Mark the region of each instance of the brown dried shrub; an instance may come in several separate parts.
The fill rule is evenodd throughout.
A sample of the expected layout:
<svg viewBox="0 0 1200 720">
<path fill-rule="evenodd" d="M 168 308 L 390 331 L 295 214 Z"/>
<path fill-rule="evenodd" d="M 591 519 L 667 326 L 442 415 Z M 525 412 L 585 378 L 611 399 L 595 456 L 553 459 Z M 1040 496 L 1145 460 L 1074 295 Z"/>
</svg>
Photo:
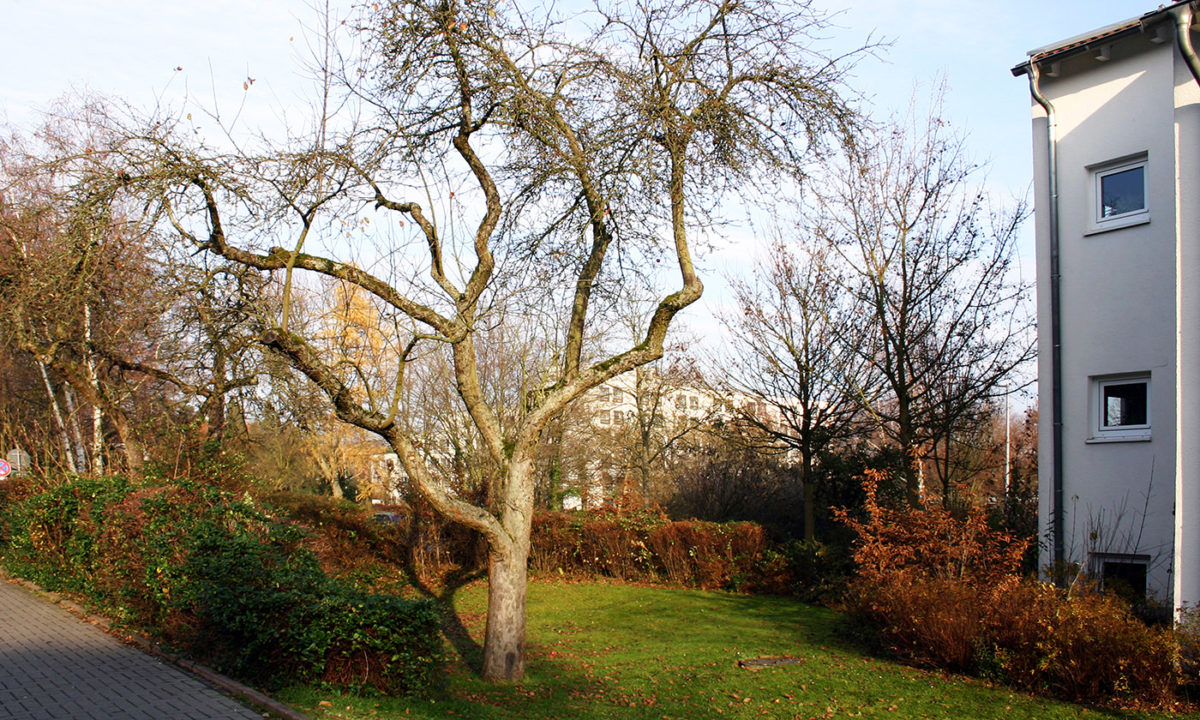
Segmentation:
<svg viewBox="0 0 1200 720">
<path fill-rule="evenodd" d="M 1032 579 L 1019 579 L 1017 572 L 1026 542 L 988 527 L 980 511 L 970 510 L 961 518 L 936 505 L 895 509 L 882 507 L 877 500 L 878 473 L 864 478 L 866 520 L 855 520 L 842 511 L 838 517 L 859 535 L 855 556 L 859 569 L 843 604 L 852 617 L 866 622 L 883 646 L 906 661 L 956 670 L 974 670 L 1024 689 L 1050 693 L 1070 700 L 1166 710 L 1174 706 L 1179 682 L 1178 643 L 1170 631 L 1146 626 L 1119 597 L 1088 590 L 1072 594 Z"/>
<path fill-rule="evenodd" d="M 835 517 L 858 535 L 854 555 L 858 576 L 867 581 L 890 581 L 902 576 L 914 580 L 918 578 L 960 580 L 985 586 L 995 585 L 1016 574 L 1029 539 L 992 529 L 982 508 L 971 507 L 962 518 L 931 499 L 922 506 L 886 507 L 878 499 L 878 489 L 887 476 L 883 470 L 868 470 L 863 478 L 865 520 L 856 519 L 844 508 L 834 510 Z"/>
<path fill-rule="evenodd" d="M 752 590 L 768 592 L 789 590 L 792 575 L 786 558 L 774 550 L 774 545 L 763 528 L 755 523 L 716 523 L 696 521 L 670 521 L 658 510 L 610 508 L 580 513 L 541 513 L 534 519 L 530 565 L 534 572 L 574 577 L 605 577 L 627 582 L 651 582 L 706 589 Z"/>
<path fill-rule="evenodd" d="M 988 606 L 987 625 L 983 644 L 994 672 L 1005 681 L 1030 690 L 1046 689 L 1059 696 L 1078 701 L 1107 701 L 1150 708 L 1168 708 L 1174 705 L 1180 680 L 1178 643 L 1169 629 L 1149 627 L 1134 615 L 1126 602 L 1112 594 L 1089 591 L 1070 593 L 1043 583 L 1024 581 L 995 594 Z"/>
<path fill-rule="evenodd" d="M 913 582 L 896 579 L 869 586 L 856 583 L 851 590 L 857 597 L 849 602 L 853 613 L 871 624 L 878 632 L 878 639 L 889 652 L 909 662 L 925 666 L 931 665 L 957 671 L 973 669 L 981 634 L 983 609 L 978 592 L 973 586 L 955 580 L 935 579 Z"/>
</svg>

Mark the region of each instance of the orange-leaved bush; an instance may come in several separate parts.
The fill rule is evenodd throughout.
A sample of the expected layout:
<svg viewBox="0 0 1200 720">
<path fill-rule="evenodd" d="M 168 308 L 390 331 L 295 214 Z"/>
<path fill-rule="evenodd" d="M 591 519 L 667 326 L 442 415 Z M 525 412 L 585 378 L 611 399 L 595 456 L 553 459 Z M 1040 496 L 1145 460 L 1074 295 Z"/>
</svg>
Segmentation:
<svg viewBox="0 0 1200 720">
<path fill-rule="evenodd" d="M 856 519 L 844 508 L 834 510 L 835 517 L 859 535 L 854 555 L 860 578 L 867 581 L 889 581 L 902 577 L 910 580 L 923 579 L 959 580 L 986 586 L 998 583 L 1015 576 L 1029 541 L 989 527 L 982 508 L 971 507 L 961 519 L 943 505 L 932 501 L 921 506 L 890 508 L 879 503 L 878 492 L 880 484 L 887 479 L 886 471 L 870 469 L 863 476 L 865 521 Z"/>
<path fill-rule="evenodd" d="M 845 610 L 873 630 L 879 643 L 903 660 L 961 671 L 974 671 L 1031 691 L 1047 692 L 1073 700 L 1162 709 L 1174 709 L 1180 680 L 1178 641 L 1169 630 L 1149 627 L 1136 618 L 1122 599 L 1096 592 L 1071 593 L 1017 574 L 1027 541 L 990 528 L 977 507 L 959 517 L 935 503 L 922 507 L 886 508 L 878 502 L 877 489 L 886 476 L 873 471 L 864 478 L 866 519 L 859 520 L 840 510 L 837 517 L 859 535 L 856 550 L 857 574 L 845 597 Z"/>
</svg>

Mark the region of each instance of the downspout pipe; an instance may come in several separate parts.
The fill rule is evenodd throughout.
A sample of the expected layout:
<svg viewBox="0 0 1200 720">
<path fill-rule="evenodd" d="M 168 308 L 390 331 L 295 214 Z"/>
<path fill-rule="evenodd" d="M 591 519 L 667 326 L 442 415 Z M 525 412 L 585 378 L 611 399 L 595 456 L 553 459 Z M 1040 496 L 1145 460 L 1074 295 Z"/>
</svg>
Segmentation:
<svg viewBox="0 0 1200 720">
<path fill-rule="evenodd" d="M 1200 62 L 1192 43 L 1190 30 L 1195 12 L 1191 2 L 1171 9 L 1172 14 L 1175 20 L 1175 32 L 1176 42 L 1181 54 L 1195 81 L 1200 85 Z"/>
<path fill-rule="evenodd" d="M 1052 559 L 1056 578 L 1061 582 L 1061 569 L 1065 563 L 1064 518 L 1063 409 L 1061 322 L 1059 197 L 1056 114 L 1053 106 L 1041 91 L 1039 67 L 1031 60 L 1026 67 L 1032 97 L 1047 113 L 1048 174 L 1050 199 L 1049 208 L 1050 301 L 1052 444 L 1052 508 L 1051 531 L 1053 540 Z"/>
</svg>

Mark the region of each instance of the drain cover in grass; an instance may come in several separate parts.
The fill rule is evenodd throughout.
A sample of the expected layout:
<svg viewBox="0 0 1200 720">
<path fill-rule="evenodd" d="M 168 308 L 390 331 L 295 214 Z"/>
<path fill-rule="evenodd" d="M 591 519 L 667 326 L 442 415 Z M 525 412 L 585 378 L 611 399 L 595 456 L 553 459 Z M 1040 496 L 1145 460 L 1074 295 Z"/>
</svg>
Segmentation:
<svg viewBox="0 0 1200 720">
<path fill-rule="evenodd" d="M 744 669 L 755 671 L 765 668 L 786 665 L 798 664 L 803 662 L 803 658 L 789 657 L 759 657 L 761 658 L 743 659 L 738 661 L 737 665 Z"/>
</svg>

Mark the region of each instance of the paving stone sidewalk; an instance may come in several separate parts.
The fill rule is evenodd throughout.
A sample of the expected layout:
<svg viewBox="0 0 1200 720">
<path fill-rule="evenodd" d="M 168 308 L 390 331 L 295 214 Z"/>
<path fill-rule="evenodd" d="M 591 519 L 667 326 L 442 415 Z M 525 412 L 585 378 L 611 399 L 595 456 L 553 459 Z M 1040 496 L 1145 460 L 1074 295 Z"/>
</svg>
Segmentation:
<svg viewBox="0 0 1200 720">
<path fill-rule="evenodd" d="M 128 646 L 27 589 L 0 579 L 0 720 L 213 720 L 263 718 L 195 677 Z"/>
</svg>

